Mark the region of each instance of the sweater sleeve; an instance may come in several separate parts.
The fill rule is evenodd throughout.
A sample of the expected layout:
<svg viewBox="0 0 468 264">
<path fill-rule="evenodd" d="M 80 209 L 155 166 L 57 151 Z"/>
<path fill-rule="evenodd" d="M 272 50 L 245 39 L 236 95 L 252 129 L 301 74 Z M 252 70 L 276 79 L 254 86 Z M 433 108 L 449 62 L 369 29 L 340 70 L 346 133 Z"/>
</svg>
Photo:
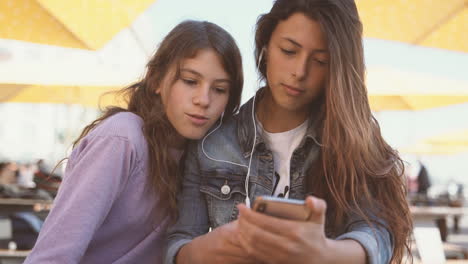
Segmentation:
<svg viewBox="0 0 468 264">
<path fill-rule="evenodd" d="M 102 224 L 119 194 L 124 187 L 130 175 L 138 163 L 133 145 L 125 137 L 113 136 L 101 136 L 97 135 L 93 137 L 85 137 L 75 149 L 70 157 L 64 179 L 61 185 L 53 207 L 42 228 L 35 246 L 25 262 L 37 264 L 44 263 L 52 264 L 57 263 L 79 263 L 96 231 Z"/>
</svg>

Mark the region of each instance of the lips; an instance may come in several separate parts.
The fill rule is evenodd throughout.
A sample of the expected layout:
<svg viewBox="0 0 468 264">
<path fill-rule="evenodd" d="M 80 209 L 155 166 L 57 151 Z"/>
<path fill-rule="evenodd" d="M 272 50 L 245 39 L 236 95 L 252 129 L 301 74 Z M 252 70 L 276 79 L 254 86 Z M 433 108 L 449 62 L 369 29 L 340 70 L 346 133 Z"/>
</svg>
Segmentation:
<svg viewBox="0 0 468 264">
<path fill-rule="evenodd" d="M 302 94 L 303 92 L 304 94 L 304 90 L 291 86 L 284 84 L 281 85 L 284 87 L 287 94 L 293 96 L 298 96 Z"/>
<path fill-rule="evenodd" d="M 202 126 L 206 124 L 209 120 L 209 118 L 203 115 L 194 114 L 190 114 L 186 113 L 187 116 L 192 123 L 193 124 L 196 126 Z"/>
</svg>

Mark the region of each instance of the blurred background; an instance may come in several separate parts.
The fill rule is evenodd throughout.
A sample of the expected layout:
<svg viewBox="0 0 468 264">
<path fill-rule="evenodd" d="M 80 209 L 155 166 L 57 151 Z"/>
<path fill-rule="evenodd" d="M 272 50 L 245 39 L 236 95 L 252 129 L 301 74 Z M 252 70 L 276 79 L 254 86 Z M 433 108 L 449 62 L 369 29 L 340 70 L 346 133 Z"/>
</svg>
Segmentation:
<svg viewBox="0 0 468 264">
<path fill-rule="evenodd" d="M 177 24 L 186 19 L 198 19 L 213 22 L 228 30 L 235 38 L 242 52 L 245 78 L 243 103 L 253 95 L 258 86 L 253 54 L 254 26 L 258 16 L 271 8 L 272 0 L 239 0 L 235 1 L 205 0 L 66 0 L 0 0 L 0 186 L 18 185 L 29 190 L 42 186 L 48 193 L 30 195 L 33 199 L 52 200 L 61 176 L 61 167 L 54 172 L 55 181 L 45 180 L 40 174 L 49 175 L 52 168 L 69 153 L 72 143 L 84 126 L 100 115 L 100 108 L 121 102 L 111 94 L 102 95 L 137 81 L 144 72 L 147 60 L 154 52 L 162 38 Z M 366 81 L 371 105 L 386 140 L 400 152 L 407 165 L 409 200 L 414 206 L 464 207 L 466 193 L 463 188 L 468 182 L 468 0 L 356 0 L 364 28 L 364 44 L 367 73 Z M 465 258 L 468 254 L 462 247 L 453 254 L 447 251 L 447 242 L 468 247 L 468 234 L 463 238 L 463 231 L 449 229 L 460 219 L 462 228 L 464 211 L 438 216 L 438 220 L 447 218 L 444 223 L 437 222 L 445 252 L 445 257 Z M 47 203 L 34 202 L 27 205 L 32 208 L 41 204 L 40 211 L 47 211 Z M 428 213 L 422 213 L 426 220 Z M 10 243 L 11 248 L 19 247 Z"/>
</svg>

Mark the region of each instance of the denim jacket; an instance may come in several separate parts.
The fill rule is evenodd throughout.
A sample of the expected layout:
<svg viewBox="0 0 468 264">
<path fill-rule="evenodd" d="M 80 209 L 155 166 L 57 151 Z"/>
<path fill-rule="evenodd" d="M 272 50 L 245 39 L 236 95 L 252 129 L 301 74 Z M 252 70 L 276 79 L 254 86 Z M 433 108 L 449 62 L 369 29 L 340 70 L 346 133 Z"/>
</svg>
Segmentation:
<svg viewBox="0 0 468 264">
<path fill-rule="evenodd" d="M 178 196 L 179 218 L 175 225 L 168 229 L 168 247 L 165 259 L 166 264 L 175 263 L 175 257 L 181 247 L 196 237 L 207 233 L 210 228 L 215 228 L 236 219 L 238 215 L 237 204 L 244 203 L 246 197 L 245 182 L 254 136 L 254 124 L 252 118 L 253 98 L 241 107 L 239 113 L 229 120 L 218 129 L 206 137 L 204 144 L 204 154 L 201 141 L 190 145 L 187 151 L 182 191 Z M 385 228 L 379 227 L 372 228 L 361 219 L 350 217 L 348 222 L 343 224 L 343 233 L 334 239 L 352 239 L 360 243 L 364 248 L 367 254 L 368 262 L 372 264 L 388 263 L 392 255 L 392 247 L 391 236 Z M 251 164 L 249 187 L 249 196 L 252 201 L 258 196 L 265 195 L 273 195 L 274 189 L 277 179 L 275 175 L 272 151 L 267 146 L 261 134 L 257 128 L 257 138 Z M 318 157 L 320 148 L 317 141 L 313 121 L 310 121 L 308 129 L 303 139 L 292 155 L 290 167 L 291 173 L 289 198 L 305 199 L 305 177 L 308 167 Z M 205 153 L 211 158 L 230 162 L 213 161 L 207 157 Z M 228 191 L 222 186 L 229 186 Z"/>
</svg>

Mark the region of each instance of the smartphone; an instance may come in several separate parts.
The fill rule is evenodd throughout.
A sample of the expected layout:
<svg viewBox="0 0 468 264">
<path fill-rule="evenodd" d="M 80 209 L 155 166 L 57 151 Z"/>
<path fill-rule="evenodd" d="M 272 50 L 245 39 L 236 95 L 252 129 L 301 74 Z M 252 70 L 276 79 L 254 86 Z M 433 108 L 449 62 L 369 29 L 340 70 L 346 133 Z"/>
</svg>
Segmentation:
<svg viewBox="0 0 468 264">
<path fill-rule="evenodd" d="M 291 199 L 274 197 L 270 196 L 260 196 L 255 199 L 253 206 L 253 210 L 262 213 L 272 216 L 284 219 L 303 221 L 307 221 L 311 214 L 311 210 L 305 204 L 304 200 Z"/>
</svg>

